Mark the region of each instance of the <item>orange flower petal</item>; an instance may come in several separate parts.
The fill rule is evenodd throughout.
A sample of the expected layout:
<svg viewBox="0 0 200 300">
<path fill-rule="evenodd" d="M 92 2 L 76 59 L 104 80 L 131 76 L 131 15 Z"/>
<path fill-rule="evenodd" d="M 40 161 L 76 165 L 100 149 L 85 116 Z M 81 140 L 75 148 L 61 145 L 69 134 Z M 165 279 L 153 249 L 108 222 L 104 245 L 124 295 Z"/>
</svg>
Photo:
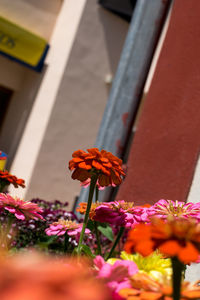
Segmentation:
<svg viewBox="0 0 200 300">
<path fill-rule="evenodd" d="M 104 186 L 106 186 L 110 185 L 110 181 L 108 176 L 101 174 L 99 177 L 98 181 L 99 185 L 103 187 Z"/>
<path fill-rule="evenodd" d="M 142 291 L 140 295 L 140 299 L 145 300 L 157 300 L 161 298 L 162 297 L 162 293 L 153 292 L 143 291 Z"/>
<path fill-rule="evenodd" d="M 183 262 L 185 264 L 192 262 L 198 261 L 197 260 L 199 256 L 199 251 L 195 248 L 193 244 L 189 242 L 187 242 L 186 246 L 180 250 L 178 256 L 179 260 Z"/>
<path fill-rule="evenodd" d="M 82 182 L 88 179 L 89 177 L 90 179 L 90 175 L 89 172 L 83 169 L 75 169 L 73 173 L 72 174 L 72 179 L 75 179 L 73 180 L 77 179 L 81 181 Z"/>
<path fill-rule="evenodd" d="M 151 254 L 155 249 L 154 248 L 154 242 L 150 240 L 145 240 L 143 241 L 138 243 L 135 247 L 135 252 L 137 252 L 139 253 L 143 256 L 147 256 Z"/>
<path fill-rule="evenodd" d="M 198 290 L 194 290 L 182 291 L 182 296 L 186 297 L 188 299 L 200 299 L 200 287 Z"/>
<path fill-rule="evenodd" d="M 128 298 L 126 297 L 138 295 L 139 293 L 140 292 L 136 289 L 130 288 L 124 288 L 119 291 L 119 295 L 125 298 L 126 299 Z"/>
<path fill-rule="evenodd" d="M 163 244 L 158 247 L 161 252 L 169 256 L 177 256 L 179 252 L 181 249 L 181 247 L 177 241 L 173 240 L 170 240 L 163 243 Z"/>
<path fill-rule="evenodd" d="M 72 157 L 78 157 L 86 153 L 86 152 L 82 150 L 79 150 L 75 151 L 72 155 Z"/>
<path fill-rule="evenodd" d="M 86 162 L 82 162 L 78 164 L 79 168 L 87 170 L 90 170 L 92 168 L 91 165 L 84 163 Z"/>
<path fill-rule="evenodd" d="M 114 172 L 111 168 L 111 176 L 112 180 L 115 185 L 119 185 L 122 181 L 121 177 L 119 176 L 117 172 Z"/>
<path fill-rule="evenodd" d="M 97 169 L 99 170 L 103 167 L 102 166 L 97 160 L 93 160 L 92 162 L 92 166 Z"/>
<path fill-rule="evenodd" d="M 83 159 L 79 157 L 75 157 L 74 159 L 73 157 L 73 162 L 78 163 L 83 161 Z"/>
<path fill-rule="evenodd" d="M 87 151 L 91 154 L 97 156 L 95 155 L 101 156 L 101 154 L 98 148 L 90 148 L 92 149 L 87 149 Z"/>
</svg>

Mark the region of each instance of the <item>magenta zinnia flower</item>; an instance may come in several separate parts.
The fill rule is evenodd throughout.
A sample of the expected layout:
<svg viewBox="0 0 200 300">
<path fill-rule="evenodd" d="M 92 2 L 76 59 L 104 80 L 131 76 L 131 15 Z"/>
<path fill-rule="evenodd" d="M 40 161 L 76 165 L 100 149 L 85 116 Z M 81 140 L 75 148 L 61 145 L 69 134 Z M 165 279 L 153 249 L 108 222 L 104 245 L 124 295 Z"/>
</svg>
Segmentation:
<svg viewBox="0 0 200 300">
<path fill-rule="evenodd" d="M 112 299 L 115 300 L 119 300 L 123 299 L 118 293 L 120 289 L 126 288 L 130 288 L 131 286 L 129 279 L 135 274 L 138 272 L 138 268 L 136 264 L 132 261 L 122 260 L 117 260 L 113 265 L 104 261 L 104 260 L 101 256 L 97 256 L 94 260 L 95 270 L 96 268 L 97 278 L 103 279 L 106 284 L 111 291 L 112 293 Z"/>
<path fill-rule="evenodd" d="M 49 226 L 45 231 L 48 236 L 54 235 L 61 236 L 65 234 L 67 232 L 68 235 L 71 236 L 75 236 L 80 235 L 80 233 L 82 229 L 83 224 L 76 223 L 75 221 L 59 219 L 58 222 L 55 222 L 49 225 Z M 86 228 L 85 233 L 88 234 L 90 233 L 90 230 Z"/>
<path fill-rule="evenodd" d="M 189 203 L 181 202 L 176 200 L 176 201 L 161 199 L 148 209 L 148 212 L 149 216 L 156 216 L 160 218 L 165 219 L 170 216 L 177 217 L 181 217 L 186 219 L 190 218 L 194 218 L 200 221 L 200 202 L 198 203 Z"/>
<path fill-rule="evenodd" d="M 130 228 L 137 224 L 141 222 L 147 222 L 148 219 L 147 208 L 139 207 L 134 207 L 134 203 L 132 202 L 126 202 L 123 200 L 119 201 L 117 201 L 106 203 L 108 202 L 105 202 L 98 206 L 95 210 L 93 219 L 96 221 L 109 223 L 111 225 L 119 226 L 123 227 Z"/>
<path fill-rule="evenodd" d="M 44 218 L 39 214 L 43 212 L 43 210 L 36 204 L 31 202 L 25 201 L 21 199 L 16 197 L 16 198 L 13 197 L 8 194 L 0 193 L 0 211 L 6 210 L 12 214 L 14 214 L 16 218 L 21 220 L 30 219 L 36 219 L 34 220 L 40 219 L 44 220 Z"/>
</svg>

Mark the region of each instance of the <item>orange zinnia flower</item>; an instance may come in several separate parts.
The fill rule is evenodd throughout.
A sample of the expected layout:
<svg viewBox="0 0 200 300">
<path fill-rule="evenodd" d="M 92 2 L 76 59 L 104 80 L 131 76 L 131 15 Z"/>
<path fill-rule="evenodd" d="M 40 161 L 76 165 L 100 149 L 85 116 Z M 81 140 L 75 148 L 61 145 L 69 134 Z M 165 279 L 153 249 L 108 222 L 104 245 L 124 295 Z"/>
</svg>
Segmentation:
<svg viewBox="0 0 200 300">
<path fill-rule="evenodd" d="M 93 276 L 87 261 L 81 260 L 77 261 L 74 259 L 53 257 L 36 253 L 32 252 L 5 257 L 0 257 L 0 278 L 1 282 L 0 289 L 1 300 L 20 300 L 24 299 L 35 300 L 73 300 L 111 300 L 110 294 L 105 285 Z"/>
<path fill-rule="evenodd" d="M 94 220 L 95 213 L 95 209 L 103 203 L 97 202 L 96 203 L 92 203 L 91 206 L 89 214 L 89 218 L 92 220 Z M 77 207 L 76 211 L 80 213 L 81 214 L 85 214 L 87 209 L 87 202 L 81 202 L 83 203 L 79 203 L 79 206 L 81 207 Z"/>
<path fill-rule="evenodd" d="M 25 186 L 25 181 L 23 179 L 19 179 L 15 176 L 11 174 L 7 171 L 0 171 L 0 181 L 4 181 L 2 182 L 6 185 L 12 184 L 16 187 L 14 188 L 18 188 L 18 186 L 20 186 L 24 188 Z"/>
<path fill-rule="evenodd" d="M 134 229 L 130 230 L 127 240 L 125 244 L 125 251 L 129 253 L 136 252 L 141 253 L 144 257 L 150 255 L 154 250 L 158 249 L 164 254 L 169 257 L 176 257 L 185 264 L 197 261 L 198 257 L 200 253 L 200 224 L 197 224 L 196 220 L 190 219 L 181 219 L 183 218 L 175 219 L 176 218 L 171 219 L 166 222 L 160 219 L 154 218 L 150 224 L 140 224 L 136 225 Z"/>
<path fill-rule="evenodd" d="M 94 174 L 98 175 L 98 184 L 101 186 L 118 185 L 122 183 L 122 178 L 125 174 L 122 168 L 122 160 L 118 158 L 111 153 L 104 150 L 99 151 L 97 148 L 90 148 L 92 149 L 87 149 L 88 153 L 82 150 L 75 151 L 72 155 L 73 159 L 69 161 L 69 170 L 73 171 L 72 176 L 73 179 L 76 179 L 82 182 L 86 181 L 87 179 L 92 177 Z"/>
<path fill-rule="evenodd" d="M 136 273 L 131 279 L 131 283 L 132 287 L 130 288 L 121 289 L 118 294 L 124 298 L 122 299 L 131 300 L 150 300 L 148 299 L 155 300 L 172 300 L 173 298 L 172 293 L 172 289 L 171 285 L 167 282 L 164 286 L 157 281 L 153 279 L 146 274 L 140 273 Z M 200 287 L 198 286 L 198 282 L 195 283 L 183 282 L 181 289 L 181 295 L 180 300 L 195 299 L 200 299 Z"/>
</svg>

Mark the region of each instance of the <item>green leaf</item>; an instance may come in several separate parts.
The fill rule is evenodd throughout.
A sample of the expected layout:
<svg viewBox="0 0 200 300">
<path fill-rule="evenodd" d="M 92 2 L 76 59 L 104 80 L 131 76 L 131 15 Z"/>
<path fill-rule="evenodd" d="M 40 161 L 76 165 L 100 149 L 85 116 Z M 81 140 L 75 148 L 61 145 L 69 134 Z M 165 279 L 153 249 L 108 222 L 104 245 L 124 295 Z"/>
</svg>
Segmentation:
<svg viewBox="0 0 200 300">
<path fill-rule="evenodd" d="M 81 247 L 81 251 L 82 251 L 88 256 L 92 258 L 95 258 L 95 256 L 92 252 L 90 248 L 86 245 L 82 244 Z"/>
<path fill-rule="evenodd" d="M 106 237 L 111 241 L 113 242 L 114 238 L 113 232 L 111 227 L 107 224 L 106 226 L 104 225 L 102 225 L 104 226 L 100 225 L 96 228 Z"/>
</svg>

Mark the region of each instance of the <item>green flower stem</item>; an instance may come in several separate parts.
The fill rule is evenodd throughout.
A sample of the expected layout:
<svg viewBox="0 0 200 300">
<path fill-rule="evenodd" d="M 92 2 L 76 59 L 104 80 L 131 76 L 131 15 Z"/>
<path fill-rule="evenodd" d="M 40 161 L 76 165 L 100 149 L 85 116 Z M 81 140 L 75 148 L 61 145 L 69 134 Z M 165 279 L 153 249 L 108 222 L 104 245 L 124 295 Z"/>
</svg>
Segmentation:
<svg viewBox="0 0 200 300">
<path fill-rule="evenodd" d="M 113 252 L 115 249 L 118 243 L 124 232 L 125 228 L 123 227 L 121 227 L 116 238 L 110 251 L 110 252 L 106 258 L 106 260 L 112 257 Z"/>
<path fill-rule="evenodd" d="M 96 184 L 98 177 L 97 175 L 93 175 L 91 179 L 89 194 L 87 207 L 85 216 L 82 229 L 80 236 L 79 242 L 77 250 L 79 256 L 81 253 L 81 247 L 83 240 L 89 216 L 89 214 L 92 202 L 94 192 Z"/>
<path fill-rule="evenodd" d="M 173 273 L 173 299 L 176 300 L 180 300 L 181 293 L 181 289 L 182 273 L 184 269 L 184 265 L 183 263 L 179 261 L 177 257 L 172 257 L 171 259 L 172 263 Z"/>
<path fill-rule="evenodd" d="M 101 247 L 100 238 L 99 232 L 97 227 L 98 223 L 99 222 L 94 221 L 94 225 L 96 238 L 97 244 L 97 253 L 98 255 L 102 255 Z M 99 190 L 96 184 L 95 195 L 95 201 L 97 204 L 99 195 Z"/>
<path fill-rule="evenodd" d="M 99 194 L 99 190 L 97 186 L 96 187 L 95 198 L 95 202 L 98 202 Z"/>
</svg>

